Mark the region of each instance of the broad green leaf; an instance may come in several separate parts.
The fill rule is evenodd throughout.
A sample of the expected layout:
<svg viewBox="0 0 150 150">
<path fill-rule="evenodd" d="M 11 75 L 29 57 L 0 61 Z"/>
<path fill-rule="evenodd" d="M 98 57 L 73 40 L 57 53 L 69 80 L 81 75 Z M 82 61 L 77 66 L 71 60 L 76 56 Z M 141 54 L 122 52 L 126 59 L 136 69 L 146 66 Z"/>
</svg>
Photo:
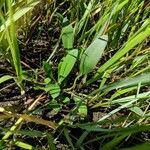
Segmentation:
<svg viewBox="0 0 150 150">
<path fill-rule="evenodd" d="M 84 103 L 82 103 L 79 108 L 78 111 L 80 116 L 82 117 L 86 117 L 87 115 L 87 105 Z"/>
<path fill-rule="evenodd" d="M 58 84 L 56 83 L 54 84 L 50 84 L 46 85 L 45 90 L 47 92 L 49 92 L 54 99 L 59 96 L 60 92 L 60 88 Z"/>
<path fill-rule="evenodd" d="M 78 50 L 76 49 L 72 49 L 74 50 L 69 50 L 68 53 L 62 60 L 59 64 L 58 71 L 58 82 L 60 83 L 68 76 L 72 69 L 77 59 L 78 55 Z"/>
<path fill-rule="evenodd" d="M 1 77 L 0 80 L 0 84 L 8 80 L 13 79 L 13 77 L 8 75 L 5 75 Z"/>
<path fill-rule="evenodd" d="M 74 30 L 71 24 L 67 26 L 65 26 L 62 30 L 62 39 L 63 45 L 65 49 L 72 49 L 73 48 L 74 34 Z"/>
<path fill-rule="evenodd" d="M 87 74 L 93 70 L 96 65 L 99 61 L 102 55 L 104 50 L 105 50 L 107 44 L 108 38 L 108 36 L 106 35 L 102 35 L 104 36 L 100 36 L 100 37 L 95 39 L 90 45 L 83 53 L 81 57 L 80 68 L 80 74 Z"/>
<path fill-rule="evenodd" d="M 49 78 L 45 78 L 44 81 L 45 84 L 49 84 L 51 81 L 51 79 Z"/>
</svg>

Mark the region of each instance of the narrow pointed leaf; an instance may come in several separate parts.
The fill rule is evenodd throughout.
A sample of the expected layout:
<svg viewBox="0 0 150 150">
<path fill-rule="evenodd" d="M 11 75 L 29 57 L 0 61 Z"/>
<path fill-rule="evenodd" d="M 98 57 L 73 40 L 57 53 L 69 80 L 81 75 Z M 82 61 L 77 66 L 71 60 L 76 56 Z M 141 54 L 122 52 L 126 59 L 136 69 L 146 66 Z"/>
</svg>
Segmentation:
<svg viewBox="0 0 150 150">
<path fill-rule="evenodd" d="M 30 145 L 26 143 L 20 141 L 16 141 L 15 144 L 16 145 L 21 148 L 29 150 L 33 150 L 33 146 Z"/>
<path fill-rule="evenodd" d="M 127 148 L 123 148 L 122 150 L 149 150 L 150 146 L 150 143 L 148 141 L 147 143 L 139 144 L 135 146 Z"/>
<path fill-rule="evenodd" d="M 135 86 L 139 84 L 140 81 L 141 85 L 144 84 L 150 84 L 150 73 L 148 73 L 146 74 L 140 75 L 132 78 L 126 79 L 113 83 L 109 85 L 104 86 L 102 89 L 103 90 L 108 90 L 109 91 L 115 89 L 121 88 L 125 88 Z"/>
<path fill-rule="evenodd" d="M 27 6 L 20 9 L 16 12 L 15 12 L 13 16 L 14 22 L 21 18 L 22 17 L 28 12 L 34 8 L 38 3 L 39 5 L 40 0 L 35 0 L 37 1 L 34 0 L 34 1 L 28 4 Z M 5 28 L 10 26 L 11 22 L 10 18 L 7 18 L 9 19 L 5 22 L 6 23 L 1 26 L 0 27 L 0 34 L 3 30 L 4 31 Z"/>
<path fill-rule="evenodd" d="M 52 135 L 51 134 L 47 134 L 48 143 L 49 147 L 50 150 L 56 150 L 54 143 L 54 139 Z"/>
<path fill-rule="evenodd" d="M 8 80 L 13 79 L 13 77 L 8 75 L 4 75 L 6 76 L 2 76 L 0 79 L 0 84 Z"/>
<path fill-rule="evenodd" d="M 92 80 L 92 82 L 93 82 L 99 78 L 104 71 L 110 67 L 115 63 L 128 52 L 137 45 L 146 39 L 150 34 L 150 19 L 146 20 L 141 28 L 132 36 L 120 50 L 110 59 L 103 65 L 100 67 Z"/>
</svg>

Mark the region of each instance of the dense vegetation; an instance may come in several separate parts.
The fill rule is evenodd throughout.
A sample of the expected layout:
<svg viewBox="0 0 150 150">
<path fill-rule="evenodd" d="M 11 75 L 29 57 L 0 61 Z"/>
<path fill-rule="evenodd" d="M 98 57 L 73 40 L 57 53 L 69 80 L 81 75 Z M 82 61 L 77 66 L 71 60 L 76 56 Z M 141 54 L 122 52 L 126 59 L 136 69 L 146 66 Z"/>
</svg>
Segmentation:
<svg viewBox="0 0 150 150">
<path fill-rule="evenodd" d="M 122 149 L 131 150 L 137 149 L 148 150 L 150 146 L 150 78 L 150 2 L 146 0 L 67 0 L 63 1 L 59 0 L 1 0 L 0 3 L 0 149 L 48 149 L 52 150 L 59 149 L 104 150 Z"/>
</svg>

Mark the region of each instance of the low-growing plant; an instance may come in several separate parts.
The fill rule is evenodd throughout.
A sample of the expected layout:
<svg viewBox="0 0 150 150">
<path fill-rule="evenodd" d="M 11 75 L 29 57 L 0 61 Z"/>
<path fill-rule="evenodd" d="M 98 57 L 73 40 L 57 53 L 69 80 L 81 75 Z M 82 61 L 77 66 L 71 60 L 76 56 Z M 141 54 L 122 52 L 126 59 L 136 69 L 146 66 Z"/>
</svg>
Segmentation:
<svg viewBox="0 0 150 150">
<path fill-rule="evenodd" d="M 150 128 L 149 123 L 149 104 L 150 94 L 149 90 L 150 80 L 150 69 L 149 65 L 150 55 L 150 50 L 148 46 L 150 33 L 149 4 L 143 0 L 132 1 L 126 0 L 120 0 L 114 1 L 106 0 L 102 1 L 92 0 L 88 1 L 84 0 L 75 1 L 55 2 L 51 20 L 55 19 L 60 31 L 60 36 L 53 48 L 53 51 L 47 60 L 43 60 L 43 67 L 38 69 L 44 71 L 43 80 L 39 80 L 34 78 L 29 78 L 28 71 L 26 76 L 23 76 L 24 80 L 33 83 L 34 89 L 43 91 L 50 96 L 49 102 L 45 105 L 33 110 L 34 106 L 38 100 L 31 105 L 28 110 L 32 115 L 15 113 L 9 112 L 1 108 L 0 111 L 9 118 L 14 117 L 19 119 L 5 135 L 2 139 L 1 145 L 9 138 L 11 134 L 17 135 L 18 134 L 32 136 L 46 137 L 48 141 L 48 145 L 49 149 L 56 149 L 53 143 L 59 136 L 63 136 L 71 149 L 92 149 L 92 143 L 97 144 L 99 148 L 104 150 L 124 147 L 129 138 L 140 133 L 149 132 Z M 16 130 L 23 120 L 47 126 L 54 130 L 52 135 L 46 132 L 42 133 L 39 131 L 29 131 Z M 38 118 L 34 115 L 39 112 L 47 108 L 51 109 L 57 114 L 62 113 L 63 107 L 67 109 L 67 113 L 62 115 L 62 118 L 55 122 Z M 22 82 L 22 77 L 21 64 L 17 44 L 14 50 L 12 45 L 11 53 L 15 52 L 12 60 L 15 67 L 18 80 Z M 19 141 L 15 142 L 13 139 L 14 144 L 22 148 L 35 149 L 32 145 Z M 148 149 L 149 138 L 140 145 L 126 149 L 144 148 Z M 12 30 L 13 32 L 9 33 L 7 38 L 12 38 L 16 44 L 17 42 L 14 36 L 14 20 L 11 20 Z M 61 54 L 56 62 L 54 59 L 57 52 L 59 55 L 59 49 L 63 49 L 63 57 Z M 12 78 L 11 76 L 4 76 L 0 78 L 0 83 Z M 73 134 L 72 129 L 81 129 L 77 136 Z M 61 131 L 59 135 L 55 135 L 56 131 Z M 88 115 L 92 114 L 92 120 Z M 9 47 L 12 43 L 8 41 Z M 63 9 L 67 6 L 67 10 Z M 15 58 L 18 58 L 16 63 Z M 4 20 L 3 25 L 6 24 Z M 62 8 L 64 11 L 62 14 Z"/>
</svg>

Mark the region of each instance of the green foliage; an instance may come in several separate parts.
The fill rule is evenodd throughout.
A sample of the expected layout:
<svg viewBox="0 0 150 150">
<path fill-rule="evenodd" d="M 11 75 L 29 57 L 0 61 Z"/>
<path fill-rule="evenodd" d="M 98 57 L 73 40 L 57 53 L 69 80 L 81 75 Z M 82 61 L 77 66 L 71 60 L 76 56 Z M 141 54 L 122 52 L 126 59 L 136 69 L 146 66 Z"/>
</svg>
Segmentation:
<svg viewBox="0 0 150 150">
<path fill-rule="evenodd" d="M 59 63 L 58 70 L 58 82 L 61 83 L 69 74 L 73 68 L 74 65 L 78 57 L 78 50 L 76 49 L 71 49 L 73 50 L 69 50 L 66 56 L 62 58 L 61 62 Z"/>
<path fill-rule="evenodd" d="M 18 141 L 14 143 L 16 145 L 21 148 L 29 150 L 33 150 L 33 147 L 30 145 L 26 143 L 20 142 L 22 141 Z"/>
<path fill-rule="evenodd" d="M 51 84 L 47 84 L 45 88 L 45 91 L 48 92 L 49 92 L 53 99 L 54 97 L 54 99 L 59 96 L 60 92 L 60 88 L 58 84 L 56 83 L 57 84 L 53 84 L 49 83 Z"/>
<path fill-rule="evenodd" d="M 72 49 L 73 48 L 74 34 L 74 28 L 73 30 L 72 25 L 68 25 L 68 26 L 63 27 L 62 32 L 62 37 L 63 47 L 66 49 Z"/>
<path fill-rule="evenodd" d="M 143 143 L 145 144 L 140 144 L 136 146 L 128 148 L 122 149 L 125 150 L 138 150 L 136 149 L 140 150 L 144 150 L 142 149 L 147 150 L 149 150 L 150 144 L 150 143 Z"/>
<path fill-rule="evenodd" d="M 80 72 L 82 75 L 87 74 L 93 70 L 96 65 L 99 61 L 102 55 L 104 50 L 105 50 L 107 44 L 108 38 L 108 36 L 104 35 L 103 36 L 97 37 L 90 45 L 83 53 L 81 57 L 80 68 Z"/>
<path fill-rule="evenodd" d="M 140 82 L 141 86 L 144 85 L 149 85 L 150 83 L 150 73 L 145 73 L 147 74 L 144 74 L 134 77 L 127 79 L 122 80 L 111 84 L 110 85 L 102 86 L 104 87 L 100 90 L 105 90 L 109 91 L 114 89 L 127 88 L 135 86 L 137 86 Z"/>
<path fill-rule="evenodd" d="M 49 147 L 49 150 L 56 150 L 54 143 L 53 144 L 54 140 L 53 137 L 49 134 L 47 134 L 48 143 Z"/>
<path fill-rule="evenodd" d="M 2 76 L 0 79 L 0 84 L 2 84 L 4 82 L 8 80 L 13 79 L 13 77 L 8 75 L 4 75 L 6 76 Z"/>
<path fill-rule="evenodd" d="M 133 48 L 138 44 L 140 43 L 147 38 L 150 34 L 150 20 L 146 20 L 143 24 L 141 28 L 130 38 L 129 39 L 125 44 L 126 45 L 122 47 L 124 48 L 122 48 L 110 59 L 103 65 L 99 68 L 96 74 L 92 80 L 94 81 L 99 78 L 99 74 L 100 74 L 113 65 L 122 57 Z"/>
<path fill-rule="evenodd" d="M 3 54 L 2 55 L 6 54 L 9 48 L 10 52 L 8 52 L 8 56 L 9 60 L 12 64 L 12 65 L 15 69 L 17 77 L 16 83 L 17 81 L 17 83 L 20 87 L 23 93 L 24 91 L 22 83 L 23 78 L 22 76 L 23 74 L 21 65 L 20 54 L 17 38 L 16 29 L 16 23 L 19 22 L 19 19 L 24 19 L 23 16 L 29 12 L 35 6 L 40 2 L 38 1 L 33 1 L 29 3 L 29 1 L 26 5 L 26 7 L 20 8 L 18 11 L 18 8 L 23 4 L 20 2 L 14 4 L 16 5 L 13 5 L 12 1 L 7 0 L 5 3 L 3 1 L 1 4 L 0 16 L 2 24 L 0 26 L 0 36 L 1 46 Z M 2 10 L 3 8 L 5 9 L 7 8 L 6 12 L 4 14 Z M 24 23 L 26 22 L 22 22 L 22 26 Z M 14 9 L 15 7 L 15 11 Z M 8 17 L 5 17 L 6 16 Z M 21 24 L 20 25 L 21 27 Z"/>
<path fill-rule="evenodd" d="M 150 118 L 149 104 L 150 96 L 149 88 L 150 84 L 150 67 L 149 62 L 150 58 L 149 37 L 150 35 L 149 2 L 142 0 L 133 1 L 125 0 L 105 0 L 101 1 L 97 0 L 70 0 L 61 2 L 58 0 L 54 1 L 48 0 L 42 1 L 43 5 L 44 15 L 43 20 L 39 23 L 46 25 L 50 29 L 46 32 L 50 39 L 50 56 L 45 55 L 45 58 L 42 57 L 43 66 L 38 66 L 34 70 L 29 64 L 28 70 L 24 69 L 22 70 L 20 52 L 17 39 L 17 30 L 26 25 L 35 25 L 36 20 L 32 14 L 32 9 L 41 4 L 40 0 L 13 1 L 13 3 L 7 0 L 7 5 L 4 0 L 0 2 L 0 15 L 1 19 L 0 26 L 0 48 L 1 56 L 10 63 L 13 69 L 16 73 L 16 78 L 11 72 L 6 74 L 1 73 L 0 78 L 0 84 L 5 86 L 6 81 L 14 79 L 23 90 L 23 79 L 26 86 L 30 84 L 35 91 L 42 93 L 37 99 L 33 98 L 33 104 L 26 110 L 22 112 L 23 114 L 8 112 L 1 106 L 1 117 L 12 117 L 16 118 L 21 117 L 10 129 L 0 129 L 4 135 L 0 144 L 5 148 L 5 142 L 9 141 L 8 145 L 11 144 L 24 149 L 32 149 L 36 148 L 25 141 L 21 141 L 19 137 L 28 137 L 41 139 L 47 141 L 42 146 L 46 149 L 57 149 L 57 143 L 60 139 L 67 144 L 70 149 L 92 149 L 96 141 L 96 148 L 103 149 L 125 149 L 148 149 L 149 143 L 146 135 L 150 130 L 149 122 Z M 43 132 L 30 129 L 22 130 L 22 124 L 26 121 L 47 126 L 51 128 L 50 123 L 55 124 L 51 130 L 47 129 Z M 130 148 L 126 148 L 124 142 L 142 134 L 140 141 L 144 143 Z M 40 115 L 48 110 L 52 111 L 47 120 L 42 119 Z M 80 131 L 76 133 L 71 132 L 75 130 Z M 41 105 L 36 104 L 41 100 Z M 39 115 L 39 118 L 31 115 Z M 39 10 L 34 9 L 35 13 Z M 51 131 L 52 135 L 47 132 Z M 9 137 L 13 134 L 16 136 Z M 138 138 L 134 139 L 139 142 Z M 59 125 L 55 125 L 56 121 Z"/>
</svg>

